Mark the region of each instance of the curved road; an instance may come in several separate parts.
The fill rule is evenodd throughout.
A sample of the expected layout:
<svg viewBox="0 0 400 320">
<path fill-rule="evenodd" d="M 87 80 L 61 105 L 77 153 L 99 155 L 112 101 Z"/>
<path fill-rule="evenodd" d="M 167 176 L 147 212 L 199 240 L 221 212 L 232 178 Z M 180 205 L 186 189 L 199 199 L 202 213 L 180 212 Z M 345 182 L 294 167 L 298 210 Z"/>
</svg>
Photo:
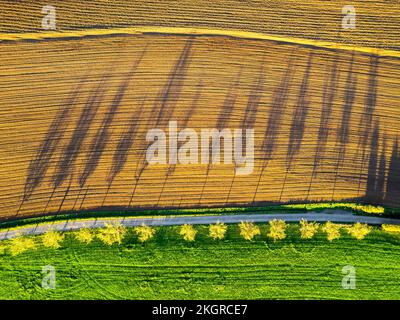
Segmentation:
<svg viewBox="0 0 400 320">
<path fill-rule="evenodd" d="M 81 221 L 77 220 L 68 220 L 61 222 L 55 222 L 34 226 L 22 227 L 17 230 L 8 230 L 0 232 L 0 240 L 9 239 L 21 234 L 31 235 L 36 234 L 42 234 L 49 230 L 64 231 L 71 231 L 83 228 L 96 228 L 103 227 L 108 223 L 119 223 L 125 226 L 131 227 L 143 224 L 151 226 L 161 226 L 191 224 L 209 224 L 218 222 L 229 223 L 238 223 L 242 221 L 263 222 L 267 222 L 274 219 L 282 219 L 288 222 L 297 222 L 304 218 L 310 221 L 317 221 L 321 222 L 328 221 L 346 223 L 363 222 L 371 225 L 392 224 L 400 225 L 400 219 L 384 218 L 377 216 L 360 216 L 347 211 L 337 210 L 326 210 L 322 212 L 266 214 L 241 214 L 219 215 L 189 216 L 154 217 L 150 218 L 136 217 L 131 217 L 107 219 L 101 218 Z"/>
</svg>

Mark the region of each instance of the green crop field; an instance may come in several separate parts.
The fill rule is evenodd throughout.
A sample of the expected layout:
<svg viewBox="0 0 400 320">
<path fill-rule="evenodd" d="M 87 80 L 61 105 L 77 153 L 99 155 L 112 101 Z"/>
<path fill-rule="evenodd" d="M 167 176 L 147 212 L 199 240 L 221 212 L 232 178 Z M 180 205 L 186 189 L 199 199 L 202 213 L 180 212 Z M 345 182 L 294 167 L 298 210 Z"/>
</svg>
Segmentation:
<svg viewBox="0 0 400 320">
<path fill-rule="evenodd" d="M 311 240 L 301 240 L 297 223 L 289 225 L 287 239 L 274 242 L 266 237 L 267 227 L 264 223 L 261 227 L 261 234 L 252 241 L 245 241 L 240 237 L 237 225 L 230 225 L 225 240 L 217 241 L 208 238 L 208 226 L 195 226 L 199 232 L 195 241 L 191 243 L 183 241 L 178 234 L 179 227 L 159 227 L 154 238 L 147 243 L 141 245 L 130 228 L 122 244 L 109 247 L 97 240 L 88 245 L 77 242 L 71 233 L 67 234 L 61 248 L 56 250 L 38 246 L 37 250 L 29 251 L 13 257 L 7 253 L 0 255 L 0 299 L 303 299 L 326 298 L 341 299 L 400 299 L 400 253 L 398 249 L 400 237 L 386 233 L 376 228 L 363 240 L 356 240 L 343 232 L 340 239 L 329 242 L 321 231 Z M 342 289 L 342 267 L 350 265 L 356 268 L 356 289 Z M 47 265 L 55 266 L 56 274 L 56 289 L 43 289 L 41 285 L 43 276 L 42 268 Z"/>
</svg>

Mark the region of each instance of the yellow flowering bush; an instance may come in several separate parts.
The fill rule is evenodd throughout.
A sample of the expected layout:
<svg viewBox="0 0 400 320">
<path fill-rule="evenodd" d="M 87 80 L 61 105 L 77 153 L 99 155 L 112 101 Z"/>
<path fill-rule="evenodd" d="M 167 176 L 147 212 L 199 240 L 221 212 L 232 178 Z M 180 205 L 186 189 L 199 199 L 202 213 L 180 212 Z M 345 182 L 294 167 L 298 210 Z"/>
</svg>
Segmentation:
<svg viewBox="0 0 400 320">
<path fill-rule="evenodd" d="M 182 226 L 179 233 L 183 238 L 186 241 L 194 241 L 196 236 L 197 232 L 192 225 L 191 225 L 186 224 Z"/>
<path fill-rule="evenodd" d="M 83 228 L 81 229 L 75 233 L 75 238 L 80 242 L 88 244 L 92 242 L 95 236 L 94 234 L 90 229 L 86 228 Z"/>
<path fill-rule="evenodd" d="M 322 231 L 326 233 L 327 235 L 327 239 L 328 241 L 332 241 L 340 238 L 340 231 L 341 225 L 335 224 L 329 221 L 322 226 Z"/>
<path fill-rule="evenodd" d="M 243 222 L 243 221 L 239 223 L 240 235 L 246 240 L 252 240 L 256 235 L 260 235 L 260 230 L 258 226 L 251 222 Z"/>
<path fill-rule="evenodd" d="M 54 231 L 47 231 L 42 237 L 42 244 L 46 247 L 50 248 L 57 249 L 61 247 L 61 242 L 63 241 L 64 237 L 64 235 L 58 232 Z"/>
<path fill-rule="evenodd" d="M 126 228 L 123 226 L 119 224 L 115 225 L 111 224 L 106 224 L 105 227 L 100 229 L 98 234 L 97 236 L 101 241 L 110 246 L 116 243 L 121 244 L 124 237 L 126 233 Z"/>
<path fill-rule="evenodd" d="M 227 225 L 217 222 L 219 223 L 213 224 L 212 223 L 209 227 L 209 236 L 213 239 L 215 240 L 220 239 L 220 240 L 224 238 L 227 230 Z"/>
<path fill-rule="evenodd" d="M 24 252 L 28 250 L 36 250 L 37 247 L 35 242 L 33 238 L 18 236 L 19 237 L 12 238 L 10 242 L 10 251 L 12 256 L 15 256 Z"/>
<path fill-rule="evenodd" d="M 300 222 L 300 230 L 301 238 L 304 239 L 309 239 L 313 238 L 316 233 L 317 233 L 319 228 L 319 224 L 315 222 L 307 222 L 307 220 L 303 219 Z"/>
<path fill-rule="evenodd" d="M 270 221 L 269 220 L 270 229 L 269 227 L 268 237 L 272 238 L 274 241 L 279 240 L 286 238 L 286 234 L 285 231 L 287 226 L 286 225 L 285 221 L 281 220 L 274 219 Z"/>
<path fill-rule="evenodd" d="M 366 224 L 363 224 L 359 222 L 357 222 L 351 226 L 347 226 L 346 229 L 348 233 L 358 240 L 360 240 L 364 239 L 366 235 L 367 235 L 371 232 L 372 228 Z"/>
<path fill-rule="evenodd" d="M 153 237 L 155 233 L 155 229 L 151 227 L 144 224 L 140 225 L 142 226 L 138 226 L 134 228 L 134 232 L 138 235 L 138 239 L 140 242 L 144 242 L 149 240 Z"/>
</svg>

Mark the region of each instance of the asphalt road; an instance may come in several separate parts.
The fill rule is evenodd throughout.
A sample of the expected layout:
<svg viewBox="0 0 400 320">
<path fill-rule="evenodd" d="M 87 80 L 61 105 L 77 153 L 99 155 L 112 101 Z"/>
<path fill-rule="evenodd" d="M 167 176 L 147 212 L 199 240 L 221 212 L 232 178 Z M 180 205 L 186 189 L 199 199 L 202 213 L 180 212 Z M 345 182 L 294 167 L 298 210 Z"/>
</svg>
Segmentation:
<svg viewBox="0 0 400 320">
<path fill-rule="evenodd" d="M 17 230 L 8 230 L 0 232 L 0 240 L 9 239 L 21 234 L 31 235 L 36 234 L 42 234 L 49 230 L 62 231 L 69 231 L 78 230 L 82 228 L 97 228 L 105 226 L 108 223 L 119 223 L 125 226 L 130 227 L 137 226 L 143 224 L 151 226 L 161 226 L 191 224 L 210 224 L 218 222 L 229 223 L 238 223 L 242 221 L 249 221 L 261 223 L 276 219 L 282 219 L 288 222 L 297 222 L 303 219 L 322 222 L 327 221 L 346 223 L 362 222 L 370 225 L 393 224 L 400 225 L 400 219 L 383 218 L 378 216 L 365 216 L 355 215 L 351 212 L 339 210 L 326 210 L 322 212 L 266 214 L 211 215 L 197 216 L 180 216 L 149 218 L 138 218 L 132 217 L 109 219 L 100 218 L 82 221 L 76 220 L 69 220 L 61 222 L 55 222 L 33 226 L 24 227 Z"/>
</svg>

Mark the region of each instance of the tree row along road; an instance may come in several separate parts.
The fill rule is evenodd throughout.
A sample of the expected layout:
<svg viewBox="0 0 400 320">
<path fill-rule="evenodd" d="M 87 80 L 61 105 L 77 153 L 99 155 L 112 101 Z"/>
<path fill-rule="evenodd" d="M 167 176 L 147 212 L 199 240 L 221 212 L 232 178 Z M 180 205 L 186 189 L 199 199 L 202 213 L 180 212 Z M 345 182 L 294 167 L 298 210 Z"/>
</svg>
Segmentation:
<svg viewBox="0 0 400 320">
<path fill-rule="evenodd" d="M 195 225 L 204 224 L 210 224 L 218 222 L 228 223 L 238 223 L 242 221 L 249 221 L 259 223 L 267 222 L 274 219 L 281 219 L 290 222 L 297 222 L 303 219 L 310 221 L 317 221 L 321 222 L 328 221 L 339 223 L 352 223 L 357 222 L 366 223 L 371 225 L 392 224 L 400 225 L 400 219 L 385 218 L 377 216 L 364 216 L 356 215 L 350 212 L 339 210 L 326 210 L 322 212 L 266 214 L 243 214 L 195 216 L 150 217 L 152 218 L 131 217 L 90 219 L 91 220 L 68 220 L 61 222 L 55 222 L 20 228 L 16 230 L 7 230 L 0 233 L 0 240 L 9 239 L 22 234 L 27 235 L 42 234 L 49 230 L 60 231 L 69 231 L 78 230 L 84 228 L 99 228 L 104 227 L 107 223 L 123 225 L 127 227 L 132 227 L 144 224 L 151 226 L 167 226 L 189 224 Z"/>
</svg>

